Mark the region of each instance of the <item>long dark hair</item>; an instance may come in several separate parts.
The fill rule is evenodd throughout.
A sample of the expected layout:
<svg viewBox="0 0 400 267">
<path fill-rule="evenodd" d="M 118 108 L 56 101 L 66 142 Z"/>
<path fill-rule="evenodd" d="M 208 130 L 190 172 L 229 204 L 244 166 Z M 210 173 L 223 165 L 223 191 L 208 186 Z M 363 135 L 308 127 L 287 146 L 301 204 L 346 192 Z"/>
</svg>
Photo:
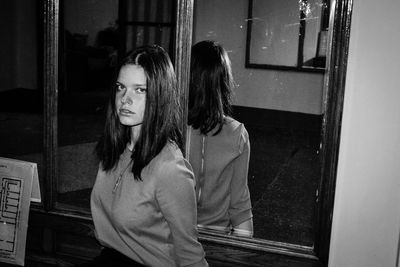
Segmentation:
<svg viewBox="0 0 400 267">
<path fill-rule="evenodd" d="M 207 40 L 196 43 L 192 48 L 191 53 L 191 62 L 189 96 L 189 105 L 188 124 L 195 129 L 200 129 L 201 134 L 206 134 L 219 125 L 219 129 L 214 134 L 218 134 L 222 128 L 224 121 L 224 115 L 231 115 L 231 97 L 234 84 L 232 74 L 230 61 L 226 51 L 219 43 L 210 40 Z"/>
<path fill-rule="evenodd" d="M 172 64 L 168 55 L 160 46 L 154 45 L 141 47 L 128 54 L 123 60 L 118 69 L 118 73 L 123 66 L 132 64 L 141 66 L 145 71 L 147 87 L 146 102 L 143 121 L 138 139 L 135 144 L 134 151 L 132 155 L 133 163 L 132 171 L 136 180 L 141 180 L 141 171 L 162 149 L 169 141 L 175 142 L 182 151 L 183 145 L 183 141 L 181 127 L 182 110 L 180 105 L 178 92 L 176 78 Z M 108 171 L 116 167 L 120 156 L 126 148 L 127 144 L 131 141 L 131 132 L 130 127 L 125 126 L 120 123 L 116 109 L 115 103 L 116 91 L 116 86 L 112 86 L 111 95 L 109 102 L 104 130 L 103 134 L 96 147 L 96 152 L 102 165 L 103 170 Z"/>
</svg>

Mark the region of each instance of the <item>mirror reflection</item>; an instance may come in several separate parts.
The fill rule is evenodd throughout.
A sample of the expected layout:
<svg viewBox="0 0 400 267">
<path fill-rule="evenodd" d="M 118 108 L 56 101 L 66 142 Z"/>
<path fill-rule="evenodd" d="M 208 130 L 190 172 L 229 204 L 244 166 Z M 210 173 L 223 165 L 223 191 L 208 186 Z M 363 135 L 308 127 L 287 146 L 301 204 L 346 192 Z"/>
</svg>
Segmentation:
<svg viewBox="0 0 400 267">
<path fill-rule="evenodd" d="M 278 69 L 258 69 L 246 67 L 247 29 L 249 0 L 203 0 L 194 2 L 193 45 L 207 39 L 216 41 L 225 49 L 230 60 L 233 79 L 232 110 L 231 118 L 243 124 L 242 134 L 246 129 L 250 146 L 248 171 L 243 173 L 243 177 L 247 176 L 248 193 L 250 197 L 254 238 L 311 246 L 314 242 L 314 210 L 318 185 L 320 181 L 319 144 L 325 94 L 323 85 L 324 72 L 291 71 Z M 59 104 L 59 160 L 58 203 L 88 210 L 90 192 L 96 175 L 97 167 L 93 149 L 101 133 L 104 122 L 104 111 L 115 60 L 128 49 L 145 44 L 157 43 L 170 52 L 174 33 L 175 1 L 83 0 L 69 0 L 62 3 L 63 24 L 62 49 L 63 58 Z M 321 21 L 321 25 L 313 26 L 313 36 L 317 36 L 322 26 L 320 1 L 309 1 L 310 13 L 305 19 Z M 194 137 L 194 130 L 191 134 L 193 149 L 189 151 L 189 158 L 202 147 L 202 138 Z M 304 42 L 304 51 L 316 51 L 318 42 Z M 193 163 L 195 171 L 202 168 Z M 239 220 L 239 224 L 250 220 Z M 306 52 L 310 55 L 315 52 Z"/>
<path fill-rule="evenodd" d="M 57 184 L 58 188 L 57 200 L 63 207 L 83 208 L 89 213 L 89 198 L 98 167 L 98 163 L 93 153 L 96 143 L 99 139 L 103 129 L 107 99 L 111 86 L 114 82 L 114 75 L 119 58 L 134 48 L 148 44 L 157 44 L 165 48 L 173 59 L 172 50 L 174 28 L 175 0 L 162 1 L 102 0 L 69 0 L 60 2 L 61 15 L 60 48 L 62 59 L 60 66 L 60 83 L 58 109 L 58 156 L 58 166 L 59 172 Z"/>
<path fill-rule="evenodd" d="M 62 57 L 59 72 L 60 77 L 58 107 L 58 162 L 57 201 L 63 205 L 85 207 L 88 211 L 90 192 L 95 179 L 99 163 L 93 153 L 96 143 L 100 137 L 103 129 L 108 92 L 111 84 L 113 72 L 118 56 L 118 37 L 115 23 L 118 18 L 118 1 L 109 0 L 105 1 L 69 1 L 60 1 L 60 8 L 63 15 L 60 16 L 62 28 L 60 32 L 60 50 Z"/>
<path fill-rule="evenodd" d="M 251 237 L 253 233 L 253 227 L 250 196 L 247 181 L 250 151 L 250 145 L 248 133 L 243 124 L 231 117 L 231 97 L 234 84 L 231 69 L 231 64 L 227 53 L 223 47 L 217 42 L 207 40 L 196 43 L 191 50 L 191 60 L 189 94 L 188 129 L 187 140 L 189 151 L 187 158 L 193 168 L 196 184 L 198 226 L 228 234 Z"/>
<path fill-rule="evenodd" d="M 193 43 L 205 40 L 216 40 L 227 50 L 232 63 L 232 71 L 235 84 L 233 102 L 233 118 L 243 123 L 248 132 L 251 149 L 248 176 L 248 183 L 251 199 L 254 229 L 254 238 L 311 246 L 314 242 L 314 226 L 315 198 L 320 178 L 319 148 L 324 96 L 323 85 L 324 74 L 274 69 L 245 68 L 246 54 L 247 20 L 249 1 L 205 0 L 195 1 Z M 321 16 L 321 2 L 309 2 L 309 18 L 315 20 Z M 316 50 L 316 43 L 308 42 L 303 50 Z M 287 4 L 288 1 L 275 2 L 275 7 Z M 300 27 L 298 25 L 285 24 L 283 28 Z M 260 35 L 269 32 L 265 28 L 256 33 Z M 251 37 L 265 38 L 253 32 Z M 264 10 L 258 9 L 257 14 L 262 14 Z M 279 11 L 284 16 L 284 6 Z M 319 27 L 314 27 L 315 32 L 319 31 Z M 281 38 L 282 42 L 291 40 Z M 278 20 L 280 14 L 273 17 Z"/>
</svg>

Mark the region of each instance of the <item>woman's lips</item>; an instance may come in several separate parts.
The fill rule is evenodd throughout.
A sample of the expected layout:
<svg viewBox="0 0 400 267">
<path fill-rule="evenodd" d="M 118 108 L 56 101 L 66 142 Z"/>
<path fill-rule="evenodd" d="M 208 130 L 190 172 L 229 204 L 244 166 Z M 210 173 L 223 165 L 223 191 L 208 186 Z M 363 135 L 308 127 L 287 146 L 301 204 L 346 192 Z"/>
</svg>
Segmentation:
<svg viewBox="0 0 400 267">
<path fill-rule="evenodd" d="M 135 113 L 127 109 L 120 109 L 119 112 L 121 115 L 128 115 L 135 114 Z"/>
</svg>

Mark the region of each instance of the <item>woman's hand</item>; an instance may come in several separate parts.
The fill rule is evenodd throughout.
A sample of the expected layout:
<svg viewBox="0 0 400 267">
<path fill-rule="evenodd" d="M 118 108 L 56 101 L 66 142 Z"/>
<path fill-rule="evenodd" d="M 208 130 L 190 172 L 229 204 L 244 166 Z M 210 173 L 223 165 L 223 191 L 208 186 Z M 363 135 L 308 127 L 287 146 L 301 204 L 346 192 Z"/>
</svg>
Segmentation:
<svg viewBox="0 0 400 267">
<path fill-rule="evenodd" d="M 238 225 L 234 226 L 232 230 L 231 235 L 243 237 L 252 237 L 253 235 L 253 223 L 252 218 L 251 218 L 247 220 Z"/>
</svg>

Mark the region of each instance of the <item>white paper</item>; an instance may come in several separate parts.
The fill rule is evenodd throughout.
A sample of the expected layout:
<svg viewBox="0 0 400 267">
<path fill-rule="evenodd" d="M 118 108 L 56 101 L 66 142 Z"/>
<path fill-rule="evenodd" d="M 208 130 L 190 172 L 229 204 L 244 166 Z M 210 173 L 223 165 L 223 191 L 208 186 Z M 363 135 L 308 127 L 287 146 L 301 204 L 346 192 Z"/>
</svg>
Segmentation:
<svg viewBox="0 0 400 267">
<path fill-rule="evenodd" d="M 0 262 L 4 262 L 24 266 L 25 250 L 28 221 L 29 209 L 31 201 L 40 202 L 41 200 L 40 190 L 36 163 L 27 162 L 18 160 L 3 158 L 0 157 Z"/>
</svg>

